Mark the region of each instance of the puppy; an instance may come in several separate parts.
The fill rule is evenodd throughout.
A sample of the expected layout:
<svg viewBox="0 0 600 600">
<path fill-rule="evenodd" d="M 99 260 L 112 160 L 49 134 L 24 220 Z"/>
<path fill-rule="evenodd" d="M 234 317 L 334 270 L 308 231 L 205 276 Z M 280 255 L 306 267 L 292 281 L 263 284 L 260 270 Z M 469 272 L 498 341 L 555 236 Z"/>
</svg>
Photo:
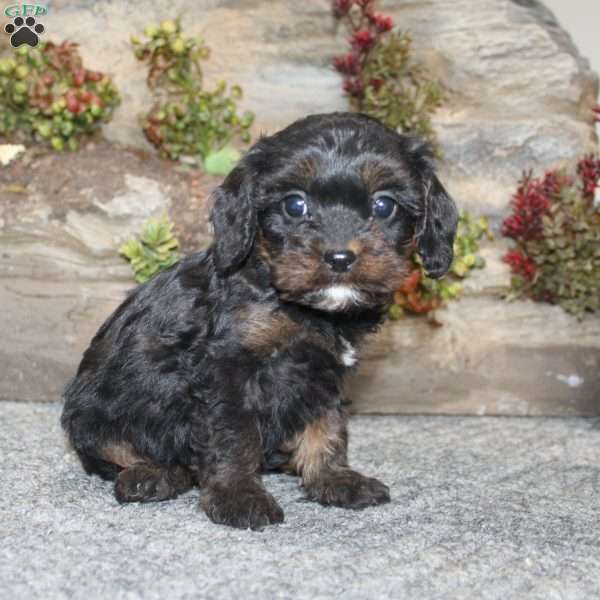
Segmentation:
<svg viewBox="0 0 600 600">
<path fill-rule="evenodd" d="M 458 212 L 434 173 L 432 154 L 426 145 L 404 136 L 363 115 L 336 113 L 306 117 L 274 135 L 260 139 L 214 193 L 211 218 L 215 241 L 207 251 L 193 254 L 134 290 L 95 335 L 65 393 L 62 424 L 86 471 L 114 481 L 114 493 L 119 502 L 146 502 L 172 499 L 196 485 L 202 489 L 201 506 L 212 521 L 236 527 L 257 529 L 284 520 L 283 511 L 261 482 L 260 471 L 282 470 L 298 475 L 308 500 L 357 510 L 390 501 L 388 486 L 349 468 L 347 458 L 347 435 L 343 379 L 356 362 L 356 351 L 365 336 L 381 325 L 393 294 L 407 273 L 408 256 L 415 247 L 431 277 L 442 277 L 451 263 Z"/>
</svg>

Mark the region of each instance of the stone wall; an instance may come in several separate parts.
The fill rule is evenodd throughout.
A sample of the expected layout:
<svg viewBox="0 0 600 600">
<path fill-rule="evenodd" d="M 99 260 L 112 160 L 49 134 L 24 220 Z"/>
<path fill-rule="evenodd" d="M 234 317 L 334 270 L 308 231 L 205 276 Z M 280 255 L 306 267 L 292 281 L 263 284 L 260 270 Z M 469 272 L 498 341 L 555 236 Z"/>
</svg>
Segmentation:
<svg viewBox="0 0 600 600">
<path fill-rule="evenodd" d="M 445 156 L 449 188 L 461 203 L 497 215 L 505 208 L 516 178 L 524 168 L 541 169 L 570 160 L 594 141 L 591 109 L 598 95 L 598 79 L 549 10 L 535 0 L 430 0 L 426 2 L 389 0 L 379 2 L 381 10 L 393 16 L 397 25 L 413 33 L 416 55 L 447 88 L 449 100 L 434 118 Z M 67 38 L 81 43 L 81 52 L 92 67 L 112 72 L 123 95 L 123 103 L 105 133 L 109 139 L 146 146 L 134 116 L 148 106 L 143 67 L 135 61 L 130 49 L 129 35 L 140 32 L 146 24 L 181 15 L 186 33 L 203 35 L 213 52 L 205 67 L 209 83 L 222 79 L 241 84 L 245 91 L 244 106 L 257 112 L 255 132 L 275 130 L 308 113 L 343 110 L 348 106 L 340 91 L 340 79 L 331 67 L 332 57 L 346 49 L 345 32 L 334 30 L 329 0 L 173 0 L 168 2 L 66 1 L 50 2 L 50 15 L 46 18 L 48 38 Z"/>
<path fill-rule="evenodd" d="M 23 194 L 7 194 L 0 185 L 0 329 L 0 399 L 56 400 L 91 336 L 133 283 L 128 268 L 115 253 L 119 242 L 134 233 L 149 214 L 158 216 L 188 192 L 176 173 L 140 154 L 124 153 L 102 145 L 89 154 L 48 158 L 27 176 L 27 163 L 20 169 L 27 184 Z M 543 4 L 529 0 L 429 0 L 425 2 L 381 1 L 381 9 L 414 34 L 416 54 L 446 86 L 449 100 L 434 118 L 444 154 L 443 179 L 460 205 L 491 215 L 496 225 L 505 212 L 520 171 L 569 163 L 596 142 L 590 113 L 598 92 L 598 80 Z M 366 412 L 448 412 L 510 414 L 600 414 L 600 319 L 596 316 L 579 323 L 557 308 L 524 302 L 502 304 L 499 293 L 508 284 L 508 273 L 500 258 L 504 248 L 500 239 L 484 249 L 489 266 L 469 280 L 466 298 L 439 316 L 448 323 L 439 330 L 412 319 L 388 326 L 365 352 L 365 359 L 350 388 L 356 409 Z M 155 2 L 53 1 L 45 22 L 48 38 L 79 41 L 86 65 L 113 73 L 124 101 L 104 133 L 109 140 L 149 150 L 134 117 L 149 104 L 143 70 L 130 53 L 129 35 L 141 31 L 146 24 L 181 15 L 187 33 L 204 35 L 214 54 L 205 67 L 209 82 L 224 78 L 245 87 L 244 107 L 257 112 L 255 132 L 271 132 L 308 113 L 346 109 L 339 78 L 330 66 L 333 55 L 345 51 L 344 33 L 334 31 L 327 0 L 214 0 Z M 201 224 L 198 245 L 208 242 Z M 107 163 L 115 170 L 99 173 Z"/>
</svg>

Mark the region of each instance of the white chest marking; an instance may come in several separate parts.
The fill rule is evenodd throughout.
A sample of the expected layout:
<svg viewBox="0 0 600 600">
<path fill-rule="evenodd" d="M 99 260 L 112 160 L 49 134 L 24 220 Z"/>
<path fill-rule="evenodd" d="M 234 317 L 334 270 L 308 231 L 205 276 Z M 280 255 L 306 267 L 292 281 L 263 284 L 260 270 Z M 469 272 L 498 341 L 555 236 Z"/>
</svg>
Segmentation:
<svg viewBox="0 0 600 600">
<path fill-rule="evenodd" d="M 350 367 L 356 364 L 358 359 L 357 357 L 355 348 L 344 338 L 340 338 L 344 349 L 341 356 L 341 361 L 345 366 Z"/>
</svg>

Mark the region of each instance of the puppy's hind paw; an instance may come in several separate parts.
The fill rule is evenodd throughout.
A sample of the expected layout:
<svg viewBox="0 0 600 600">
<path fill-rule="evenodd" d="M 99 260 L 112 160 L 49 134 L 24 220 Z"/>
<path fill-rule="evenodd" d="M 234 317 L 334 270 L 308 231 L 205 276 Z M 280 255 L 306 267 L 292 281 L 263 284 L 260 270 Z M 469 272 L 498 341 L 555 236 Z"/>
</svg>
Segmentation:
<svg viewBox="0 0 600 600">
<path fill-rule="evenodd" d="M 252 485 L 248 487 L 213 487 L 206 490 L 201 501 L 201 506 L 207 515 L 214 523 L 226 525 L 237 528 L 259 530 L 269 525 L 284 522 L 284 515 L 283 511 L 272 495 L 259 485 Z"/>
<path fill-rule="evenodd" d="M 138 464 L 122 470 L 116 479 L 114 489 L 115 497 L 120 503 L 137 502 L 153 502 L 171 499 L 188 490 L 192 487 L 192 480 L 191 475 L 184 467 L 164 468 L 143 464 Z"/>
</svg>

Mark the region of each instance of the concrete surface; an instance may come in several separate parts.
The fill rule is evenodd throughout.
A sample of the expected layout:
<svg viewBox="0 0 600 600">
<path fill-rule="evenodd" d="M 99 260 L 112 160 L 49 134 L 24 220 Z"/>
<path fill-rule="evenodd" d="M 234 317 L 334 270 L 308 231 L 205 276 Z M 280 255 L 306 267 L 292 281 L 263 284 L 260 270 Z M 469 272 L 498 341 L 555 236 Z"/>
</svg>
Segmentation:
<svg viewBox="0 0 600 600">
<path fill-rule="evenodd" d="M 0 443 L 2 494 L 0 509 L 0 599 L 170 599 L 198 598 L 401 599 L 501 599 L 580 600 L 600 597 L 600 467 L 600 419 L 417 417 L 358 417 L 351 422 L 351 455 L 353 465 L 387 482 L 391 486 L 392 504 L 356 513 L 304 503 L 294 478 L 277 474 L 266 478 L 268 488 L 279 500 L 286 513 L 285 524 L 260 532 L 239 531 L 214 526 L 197 509 L 199 491 L 165 504 L 119 506 L 113 497 L 110 484 L 84 475 L 72 452 L 66 449 L 58 423 L 60 405 L 0 403 Z"/>
</svg>

